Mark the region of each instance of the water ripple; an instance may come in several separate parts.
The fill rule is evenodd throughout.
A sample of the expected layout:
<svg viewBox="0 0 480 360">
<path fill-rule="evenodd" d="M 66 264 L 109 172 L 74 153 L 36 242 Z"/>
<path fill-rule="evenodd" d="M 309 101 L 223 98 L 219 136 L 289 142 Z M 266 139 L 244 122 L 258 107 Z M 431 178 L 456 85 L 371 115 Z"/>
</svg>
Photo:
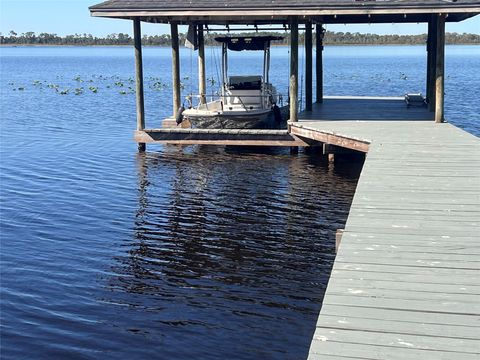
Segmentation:
<svg viewBox="0 0 480 360">
<path fill-rule="evenodd" d="M 3 359 L 125 359 L 224 359 L 234 355 L 235 359 L 304 359 L 333 261 L 335 231 L 344 225 L 360 169 L 327 165 L 312 153 L 293 156 L 283 149 L 242 149 L 201 146 L 181 147 L 151 147 L 151 152 L 138 155 L 131 140 L 134 123 L 134 96 L 111 93 L 64 96 L 26 86 L 36 80 L 55 81 L 65 86 L 77 75 L 133 76 L 133 57 L 124 55 L 125 49 L 91 50 L 72 48 L 72 54 L 52 57 L 57 50 L 40 49 L 41 56 L 35 56 L 35 49 L 8 50 L 2 61 L 0 154 L 1 280 L 0 344 Z M 377 77 L 379 84 L 351 78 L 365 60 L 363 77 L 377 76 L 368 61 L 382 62 L 380 58 L 351 59 L 337 55 L 329 58 L 326 51 L 325 64 L 340 63 L 329 76 L 339 75 L 343 81 L 326 81 L 326 91 L 339 94 L 359 86 L 366 91 L 388 95 L 406 81 L 395 78 L 387 86 Z M 412 61 L 421 62 L 424 51 L 417 55 L 383 59 L 382 70 L 408 73 L 408 86 L 425 78 L 413 71 Z M 147 124 L 154 126 L 169 113 L 169 99 L 147 91 Z M 169 74 L 166 51 L 156 49 L 146 60 L 146 77 Z M 466 103 L 458 107 L 447 104 L 447 111 L 466 128 L 478 129 L 478 123 L 467 121 L 479 112 Z M 279 53 L 272 58 L 276 69 L 289 58 Z M 473 56 L 457 69 L 479 68 Z M 463 97 L 463 91 L 447 86 L 450 98 Z M 474 71 L 465 71 L 468 76 L 458 75 L 460 85 L 469 82 Z M 288 76 L 275 75 L 281 86 L 288 86 Z M 12 91 L 11 83 L 25 84 L 25 91 Z M 448 69 L 463 59 L 453 55 Z"/>
</svg>

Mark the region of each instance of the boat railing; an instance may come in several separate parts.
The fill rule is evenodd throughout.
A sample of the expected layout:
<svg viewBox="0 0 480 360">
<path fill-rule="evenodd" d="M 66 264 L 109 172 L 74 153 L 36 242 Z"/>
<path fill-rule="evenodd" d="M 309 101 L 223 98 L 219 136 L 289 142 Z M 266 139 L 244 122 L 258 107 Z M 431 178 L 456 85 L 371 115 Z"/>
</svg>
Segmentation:
<svg viewBox="0 0 480 360">
<path fill-rule="evenodd" d="M 210 104 L 216 100 L 222 100 L 225 105 L 225 99 L 233 98 L 237 98 L 246 111 L 252 110 L 245 105 L 244 98 L 259 98 L 263 100 L 270 99 L 270 104 L 277 104 L 283 107 L 283 98 L 282 94 L 278 94 L 274 95 L 273 94 L 259 95 L 250 95 L 246 94 L 238 95 L 232 95 L 210 94 Z M 208 108 L 207 94 L 189 94 L 186 98 L 189 108 L 193 108 L 200 109 L 201 106 L 205 106 L 206 110 L 210 110 Z M 195 106 L 193 99 L 198 99 Z M 262 104 L 266 103 L 262 100 Z"/>
</svg>

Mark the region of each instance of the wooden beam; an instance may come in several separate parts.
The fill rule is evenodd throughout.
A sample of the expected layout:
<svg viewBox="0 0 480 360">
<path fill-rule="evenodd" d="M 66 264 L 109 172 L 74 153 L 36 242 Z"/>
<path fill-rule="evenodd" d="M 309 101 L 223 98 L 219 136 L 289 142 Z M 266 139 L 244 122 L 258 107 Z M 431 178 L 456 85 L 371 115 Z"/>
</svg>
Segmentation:
<svg viewBox="0 0 480 360">
<path fill-rule="evenodd" d="M 309 146 L 311 141 L 302 139 L 290 134 L 286 131 L 270 130 L 250 130 L 228 129 L 147 129 L 142 131 L 136 131 L 134 137 L 136 142 L 153 143 L 161 143 L 190 145 L 194 144 L 209 145 L 228 145 L 251 146 L 284 146 L 288 147 Z"/>
<path fill-rule="evenodd" d="M 291 17 L 289 22 L 290 26 L 291 37 L 290 42 L 290 71 L 289 92 L 289 96 L 290 116 L 289 120 L 292 122 L 298 122 L 298 17 Z"/>
<path fill-rule="evenodd" d="M 200 103 L 206 103 L 206 81 L 205 60 L 205 56 L 204 37 L 203 26 L 201 23 L 198 27 L 198 75 L 199 85 Z"/>
<path fill-rule="evenodd" d="M 349 148 L 342 147 L 335 145 L 323 143 L 323 154 L 326 155 L 330 154 L 339 155 L 347 155 L 363 153 L 356 150 L 349 149 Z"/>
<path fill-rule="evenodd" d="M 313 44 L 312 37 L 312 23 L 306 23 L 305 26 L 305 111 L 312 111 L 312 93 L 313 89 L 312 68 L 312 48 Z"/>
<path fill-rule="evenodd" d="M 316 8 L 308 8 L 301 6 L 295 9 L 290 9 L 280 8 L 275 4 L 271 7 L 263 6 L 260 8 L 244 9 L 233 9 L 229 7 L 225 9 L 212 8 L 206 9 L 162 9 L 156 10 L 139 8 L 132 10 L 124 9 L 120 10 L 110 9 L 91 9 L 90 16 L 106 17 L 129 18 L 136 17 L 157 18 L 165 21 L 174 17 L 180 20 L 188 17 L 188 20 L 203 18 L 209 20 L 213 23 L 217 23 L 221 20 L 226 22 L 251 23 L 252 20 L 266 20 L 270 22 L 278 18 L 279 23 L 285 18 L 291 16 L 350 16 L 348 23 L 354 23 L 356 18 L 362 15 L 377 15 L 381 16 L 385 15 L 396 16 L 403 19 L 407 15 L 414 16 L 420 14 L 436 14 L 445 13 L 454 14 L 458 13 L 475 14 L 480 13 L 480 5 L 474 4 L 461 6 L 454 3 L 450 6 L 433 6 L 429 7 L 421 6 L 392 6 L 392 4 L 388 4 L 382 7 L 373 2 L 373 6 L 353 6 L 347 7 L 342 5 L 341 7 L 319 8 L 315 5 Z M 382 22 L 387 23 L 392 21 L 392 18 L 382 19 Z M 369 18 L 371 23 L 376 23 L 376 17 Z M 411 20 L 407 18 L 405 21 L 416 23 L 417 19 Z"/>
<path fill-rule="evenodd" d="M 170 23 L 171 28 L 172 64 L 172 74 L 173 96 L 173 112 L 175 118 L 181 105 L 180 75 L 180 59 L 179 46 L 178 27 L 178 23 Z"/>
<path fill-rule="evenodd" d="M 316 103 L 323 103 L 323 28 L 322 24 L 317 24 L 316 27 Z"/>
<path fill-rule="evenodd" d="M 339 248 L 341 243 L 342 237 L 345 230 L 343 229 L 337 229 L 335 237 L 335 253 L 338 253 Z"/>
<path fill-rule="evenodd" d="M 428 107 L 431 112 L 435 111 L 435 98 L 436 92 L 435 88 L 436 76 L 436 62 L 437 34 L 438 30 L 435 16 L 431 16 L 429 22 L 428 28 L 429 34 L 428 36 L 429 44 L 427 45 L 429 50 L 428 55 L 429 55 L 427 60 L 428 62 L 427 69 L 428 73 L 427 78 L 427 91 Z"/>
<path fill-rule="evenodd" d="M 435 99 L 435 122 L 440 123 L 444 122 L 444 78 L 445 56 L 445 15 L 436 15 L 437 30 L 436 59 L 436 75 L 435 79 L 436 83 L 435 90 L 436 88 Z"/>
<path fill-rule="evenodd" d="M 143 130 L 145 127 L 144 97 L 143 70 L 142 52 L 141 37 L 141 25 L 139 19 L 135 19 L 133 22 L 134 32 L 135 63 L 136 81 L 136 96 L 137 130 Z M 138 143 L 138 149 L 141 153 L 147 149 L 145 143 Z"/>
<path fill-rule="evenodd" d="M 324 143 L 333 145 L 366 153 L 369 151 L 369 147 L 370 143 L 364 140 L 352 138 L 328 132 L 324 131 L 308 129 L 292 125 L 290 127 L 290 134 L 294 135 L 303 139 L 309 139 Z"/>
</svg>

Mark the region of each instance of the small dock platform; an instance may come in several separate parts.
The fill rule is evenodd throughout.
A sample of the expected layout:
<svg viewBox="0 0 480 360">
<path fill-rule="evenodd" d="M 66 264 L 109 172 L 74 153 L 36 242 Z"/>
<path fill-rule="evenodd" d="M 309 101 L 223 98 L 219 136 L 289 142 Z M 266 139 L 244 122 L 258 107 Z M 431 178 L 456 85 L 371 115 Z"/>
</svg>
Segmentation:
<svg viewBox="0 0 480 360">
<path fill-rule="evenodd" d="M 233 146 L 237 145 L 244 146 L 309 146 L 307 140 L 303 140 L 292 134 L 287 130 L 238 129 L 200 129 L 182 128 L 171 128 L 147 129 L 135 132 L 135 141 L 143 143 L 161 143 L 181 145 L 218 145 Z"/>
<path fill-rule="evenodd" d="M 326 99 L 325 104 L 316 105 L 311 113 L 299 113 L 299 122 L 290 125 L 292 134 L 328 139 L 328 137 L 342 138 L 346 142 L 366 144 L 368 152 L 342 237 L 310 348 L 309 359 L 478 359 L 480 354 L 480 142 L 478 138 L 447 123 L 440 124 L 429 121 L 431 113 L 422 108 L 396 108 L 396 100 L 365 99 L 364 106 L 347 106 L 353 99 Z M 389 111 L 378 112 L 379 107 Z"/>
</svg>

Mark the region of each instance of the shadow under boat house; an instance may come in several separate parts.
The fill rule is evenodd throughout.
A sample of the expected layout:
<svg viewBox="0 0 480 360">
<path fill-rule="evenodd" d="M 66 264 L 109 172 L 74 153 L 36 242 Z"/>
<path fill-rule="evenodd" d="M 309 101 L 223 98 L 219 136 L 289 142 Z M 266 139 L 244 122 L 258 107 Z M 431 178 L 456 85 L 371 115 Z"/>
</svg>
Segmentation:
<svg viewBox="0 0 480 360">
<path fill-rule="evenodd" d="M 135 138 L 141 151 L 145 150 L 147 142 L 169 142 L 189 144 L 199 143 L 252 145 L 251 138 L 244 138 L 240 131 L 235 134 L 221 133 L 213 140 L 210 135 L 206 138 L 196 138 L 185 129 L 171 130 L 167 133 L 155 133 L 154 129 L 145 129 L 144 96 L 141 33 L 141 22 L 170 24 L 172 45 L 173 115 L 175 117 L 181 105 L 180 70 L 178 25 L 194 26 L 198 40 L 198 55 L 199 75 L 198 94 L 206 94 L 204 35 L 207 26 L 253 25 L 257 27 L 267 25 L 276 25 L 287 27 L 290 32 L 290 73 L 289 90 L 290 108 L 289 121 L 293 123 L 299 121 L 298 94 L 298 39 L 299 25 L 305 28 L 305 113 L 311 112 L 313 107 L 313 44 L 319 50 L 323 49 L 322 38 L 324 24 L 393 23 L 428 23 L 426 78 L 426 103 L 436 122 L 444 122 L 444 70 L 445 48 L 445 22 L 459 22 L 480 13 L 480 2 L 471 0 L 446 1 L 442 0 L 425 0 L 421 1 L 405 0 L 305 0 L 300 2 L 287 0 L 264 1 L 258 0 L 246 1 L 232 0 L 220 2 L 205 1 L 169 0 L 110 0 L 90 7 L 91 15 L 97 17 L 128 19 L 133 20 L 136 72 L 136 92 L 137 126 Z M 322 51 L 316 51 L 316 103 L 323 103 L 323 78 Z M 298 141 L 281 141 L 273 133 L 265 134 L 262 145 L 299 145 Z M 258 136 L 262 137 L 261 133 L 250 133 L 245 136 Z M 313 29 L 315 25 L 316 31 L 315 41 L 313 37 Z"/>
</svg>

